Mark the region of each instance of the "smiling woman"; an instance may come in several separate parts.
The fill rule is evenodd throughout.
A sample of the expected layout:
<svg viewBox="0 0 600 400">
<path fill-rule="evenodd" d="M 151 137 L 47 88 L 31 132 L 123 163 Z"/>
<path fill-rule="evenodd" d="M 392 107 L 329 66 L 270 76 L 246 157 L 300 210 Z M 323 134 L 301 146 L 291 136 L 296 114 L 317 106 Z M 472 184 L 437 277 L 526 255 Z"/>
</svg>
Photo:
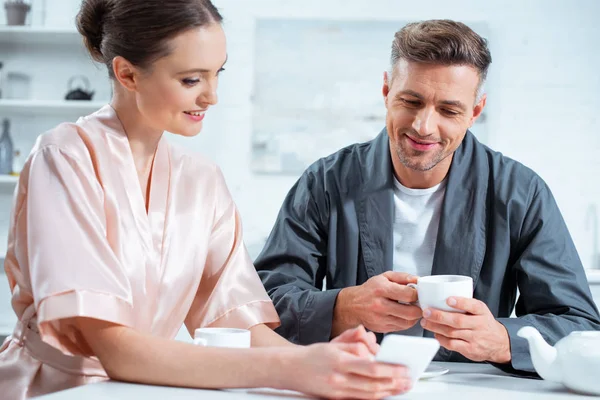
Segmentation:
<svg viewBox="0 0 600 400">
<path fill-rule="evenodd" d="M 159 134 L 164 130 L 186 136 L 196 135 L 201 129 L 201 123 L 208 108 L 218 102 L 216 93 L 219 75 L 227 58 L 225 36 L 221 26 L 222 17 L 210 2 L 188 1 L 163 2 L 160 24 L 154 20 L 154 2 L 135 1 L 121 2 L 93 1 L 95 7 L 82 8 L 77 23 L 77 28 L 84 38 L 87 47 L 94 60 L 106 64 L 110 78 L 119 82 L 124 90 L 137 93 L 136 110 L 143 117 L 147 128 Z M 118 96 L 115 100 L 119 101 L 122 96 Z"/>
<path fill-rule="evenodd" d="M 261 283 L 244 246 L 240 218 L 219 168 L 205 158 L 167 143 L 163 131 L 188 136 L 199 134 L 206 111 L 217 102 L 217 83 L 227 57 L 226 42 L 218 10 L 207 0 L 84 0 L 76 23 L 93 58 L 105 64 L 112 80 L 114 96 L 110 104 L 72 124 L 63 124 L 40 136 L 21 173 L 14 201 L 5 266 L 18 323 L 0 350 L 0 377 L 2 398 L 23 399 L 109 378 L 140 383 L 204 388 L 269 387 L 297 390 L 324 397 L 378 398 L 408 390 L 411 385 L 404 368 L 377 363 L 370 357 L 378 350 L 374 335 L 360 328 L 345 332 L 333 342 L 304 347 L 294 346 L 270 330 L 280 324 L 277 313 Z M 216 327 L 250 329 L 252 347 L 279 346 L 279 349 L 235 349 L 200 347 L 172 340 L 184 323 L 191 335 L 197 328 Z"/>
</svg>

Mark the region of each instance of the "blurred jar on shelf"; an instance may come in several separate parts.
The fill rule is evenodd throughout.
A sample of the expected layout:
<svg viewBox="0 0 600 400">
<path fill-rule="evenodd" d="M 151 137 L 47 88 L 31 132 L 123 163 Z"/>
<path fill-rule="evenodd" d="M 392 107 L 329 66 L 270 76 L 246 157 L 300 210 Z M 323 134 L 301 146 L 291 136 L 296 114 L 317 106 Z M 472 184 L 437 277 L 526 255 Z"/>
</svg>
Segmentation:
<svg viewBox="0 0 600 400">
<path fill-rule="evenodd" d="M 0 174 L 4 175 L 8 175 L 12 174 L 13 170 L 13 166 L 14 148 L 12 139 L 10 135 L 10 122 L 8 119 L 4 119 L 2 124 L 3 128 L 2 135 L 0 138 Z"/>
<path fill-rule="evenodd" d="M 8 99 L 31 99 L 31 76 L 21 72 L 15 71 L 5 72 L 4 97 Z"/>
<path fill-rule="evenodd" d="M 5 93 L 3 92 L 4 82 L 4 71 L 3 64 L 4 63 L 0 62 L 0 99 L 4 97 L 5 97 Z"/>
<path fill-rule="evenodd" d="M 24 157 L 21 153 L 18 149 L 14 151 L 13 166 L 11 175 L 14 176 L 19 176 L 24 164 Z"/>
</svg>

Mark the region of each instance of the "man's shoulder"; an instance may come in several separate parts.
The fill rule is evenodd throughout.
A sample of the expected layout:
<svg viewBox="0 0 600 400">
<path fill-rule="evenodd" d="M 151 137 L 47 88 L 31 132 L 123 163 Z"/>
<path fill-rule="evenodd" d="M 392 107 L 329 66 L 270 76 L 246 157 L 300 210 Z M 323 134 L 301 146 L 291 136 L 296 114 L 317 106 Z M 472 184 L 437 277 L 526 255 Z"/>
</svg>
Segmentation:
<svg viewBox="0 0 600 400">
<path fill-rule="evenodd" d="M 496 192 L 510 195 L 510 192 L 519 192 L 530 195 L 547 187 L 543 178 L 532 169 L 521 162 L 514 159 L 500 152 L 480 143 L 477 145 L 479 152 L 485 155 L 485 158 L 490 170 L 490 175 L 493 180 L 496 187 Z"/>
<path fill-rule="evenodd" d="M 327 156 L 320 158 L 308 167 L 302 177 L 312 183 L 316 180 L 323 182 L 326 188 L 332 185 L 341 186 L 347 189 L 355 187 L 363 180 L 364 171 L 363 170 L 369 163 L 368 159 L 370 158 L 376 138 L 366 142 L 351 144 Z"/>
</svg>

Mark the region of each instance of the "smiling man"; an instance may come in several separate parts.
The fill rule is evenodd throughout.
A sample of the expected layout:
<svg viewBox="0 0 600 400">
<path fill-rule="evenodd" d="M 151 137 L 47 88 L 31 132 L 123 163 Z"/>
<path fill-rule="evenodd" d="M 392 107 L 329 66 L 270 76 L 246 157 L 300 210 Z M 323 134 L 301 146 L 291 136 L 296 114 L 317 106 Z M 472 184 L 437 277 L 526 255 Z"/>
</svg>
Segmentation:
<svg viewBox="0 0 600 400">
<path fill-rule="evenodd" d="M 486 361 L 508 371 L 523 373 L 534 371 L 526 341 L 515 334 L 521 326 L 532 325 L 552 344 L 573 330 L 598 330 L 600 322 L 578 254 L 553 196 L 544 181 L 530 169 L 480 144 L 469 129 L 484 110 L 486 99 L 483 88 L 491 57 L 486 41 L 461 22 L 434 20 L 409 24 L 396 33 L 392 46 L 390 73 L 384 73 L 383 96 L 387 110 L 386 128 L 372 141 L 347 147 L 313 164 L 289 192 L 267 244 L 255 264 L 282 320 L 279 332 L 292 341 L 305 344 L 327 340 L 360 323 L 373 332 L 435 336 L 443 347 L 436 359 L 447 361 Z M 471 276 L 474 281 L 474 299 L 450 298 L 448 304 L 466 312 L 461 314 L 416 307 L 417 292 L 407 285 L 419 276 L 453 274 Z M 518 318 L 508 318 L 514 309 Z M 324 277 L 328 288 L 322 290 Z"/>
</svg>

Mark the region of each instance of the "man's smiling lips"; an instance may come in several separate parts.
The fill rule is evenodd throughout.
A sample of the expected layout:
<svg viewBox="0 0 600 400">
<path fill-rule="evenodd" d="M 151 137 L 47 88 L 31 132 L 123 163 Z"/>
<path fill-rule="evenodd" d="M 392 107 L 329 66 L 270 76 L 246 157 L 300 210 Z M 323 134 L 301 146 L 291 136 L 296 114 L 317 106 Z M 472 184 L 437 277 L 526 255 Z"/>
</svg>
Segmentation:
<svg viewBox="0 0 600 400">
<path fill-rule="evenodd" d="M 426 151 L 430 150 L 435 147 L 438 143 L 439 142 L 435 142 L 418 139 L 412 138 L 411 136 L 407 135 L 406 136 L 407 140 L 410 146 L 414 149 L 420 151 Z"/>
</svg>

